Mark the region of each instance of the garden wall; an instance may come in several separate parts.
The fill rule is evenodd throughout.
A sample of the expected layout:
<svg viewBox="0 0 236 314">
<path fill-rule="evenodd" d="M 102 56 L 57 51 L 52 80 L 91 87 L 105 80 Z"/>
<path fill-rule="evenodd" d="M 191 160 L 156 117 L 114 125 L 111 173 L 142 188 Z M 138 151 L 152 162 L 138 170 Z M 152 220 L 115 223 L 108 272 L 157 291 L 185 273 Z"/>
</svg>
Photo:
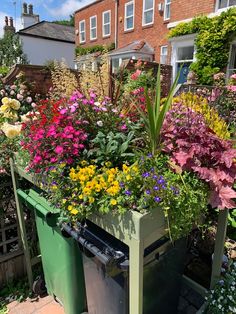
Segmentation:
<svg viewBox="0 0 236 314">
<path fill-rule="evenodd" d="M 33 84 L 33 93 L 38 94 L 45 95 L 49 92 L 48 91 L 52 85 L 51 77 L 49 69 L 43 66 L 34 65 L 30 65 L 16 64 L 11 70 L 8 74 L 3 80 L 3 84 L 9 85 L 13 84 L 19 74 L 22 72 L 24 73 L 26 81 L 32 84 Z"/>
</svg>

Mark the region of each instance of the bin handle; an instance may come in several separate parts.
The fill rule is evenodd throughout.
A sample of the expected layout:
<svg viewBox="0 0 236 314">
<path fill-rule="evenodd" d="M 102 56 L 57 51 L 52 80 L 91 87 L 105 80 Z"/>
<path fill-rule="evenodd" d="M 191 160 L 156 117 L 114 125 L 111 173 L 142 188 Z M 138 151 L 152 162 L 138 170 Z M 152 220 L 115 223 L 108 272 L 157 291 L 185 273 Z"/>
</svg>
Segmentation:
<svg viewBox="0 0 236 314">
<path fill-rule="evenodd" d="M 21 197 L 27 202 L 33 206 L 33 207 L 41 213 L 46 220 L 55 214 L 57 214 L 50 211 L 36 201 L 32 198 L 26 193 L 21 189 L 17 189 L 17 194 Z"/>
<path fill-rule="evenodd" d="M 122 252 L 114 251 L 117 253 L 117 257 L 119 254 L 119 258 L 109 255 L 103 252 L 91 242 L 86 239 L 77 231 L 67 224 L 65 223 L 60 223 L 60 227 L 63 229 L 85 248 L 94 255 L 95 255 L 98 260 L 103 264 L 107 266 L 114 263 L 119 267 L 120 262 L 124 262 L 125 256 Z"/>
</svg>

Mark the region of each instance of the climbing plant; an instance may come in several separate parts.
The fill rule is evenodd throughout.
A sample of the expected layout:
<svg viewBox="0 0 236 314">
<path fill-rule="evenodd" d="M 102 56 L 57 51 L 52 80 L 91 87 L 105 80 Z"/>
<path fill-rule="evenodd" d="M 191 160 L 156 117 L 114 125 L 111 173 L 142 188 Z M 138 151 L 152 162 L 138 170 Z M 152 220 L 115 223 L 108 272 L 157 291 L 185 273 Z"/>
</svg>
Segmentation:
<svg viewBox="0 0 236 314">
<path fill-rule="evenodd" d="M 15 34 L 10 32 L 7 32 L 1 40 L 0 38 L 0 66 L 4 66 L 9 67 L 13 66 L 16 63 L 27 63 L 27 58 L 25 54 L 23 52 L 22 46 L 18 35 Z"/>
<path fill-rule="evenodd" d="M 227 65 L 229 56 L 230 44 L 235 36 L 236 38 L 236 8 L 232 8 L 212 18 L 205 16 L 201 16 L 194 18 L 191 22 L 185 23 L 181 23 L 174 28 L 169 33 L 169 38 L 192 34 L 196 33 L 195 45 L 196 47 L 196 61 L 192 63 L 191 68 L 198 76 L 198 82 L 202 84 L 212 84 L 213 80 L 213 74 L 225 69 Z"/>
</svg>

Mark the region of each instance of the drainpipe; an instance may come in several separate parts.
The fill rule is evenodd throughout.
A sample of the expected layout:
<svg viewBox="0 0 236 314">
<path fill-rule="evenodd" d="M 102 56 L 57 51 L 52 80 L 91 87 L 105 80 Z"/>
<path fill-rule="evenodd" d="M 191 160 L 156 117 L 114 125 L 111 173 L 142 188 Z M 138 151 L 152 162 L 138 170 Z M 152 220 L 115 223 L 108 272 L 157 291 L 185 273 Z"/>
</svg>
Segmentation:
<svg viewBox="0 0 236 314">
<path fill-rule="evenodd" d="M 119 0 L 115 0 L 115 49 L 117 49 L 118 45 L 118 12 Z"/>
</svg>

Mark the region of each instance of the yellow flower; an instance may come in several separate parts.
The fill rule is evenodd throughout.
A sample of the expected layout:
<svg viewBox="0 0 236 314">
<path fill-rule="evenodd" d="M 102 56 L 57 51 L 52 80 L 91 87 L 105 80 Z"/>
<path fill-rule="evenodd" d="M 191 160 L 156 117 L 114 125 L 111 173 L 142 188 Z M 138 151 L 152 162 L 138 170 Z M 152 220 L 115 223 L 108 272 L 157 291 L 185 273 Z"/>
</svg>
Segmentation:
<svg viewBox="0 0 236 314">
<path fill-rule="evenodd" d="M 8 97 L 4 97 L 3 99 L 2 97 L 2 104 L 5 106 L 9 107 L 9 105 L 10 101 Z"/>
<path fill-rule="evenodd" d="M 65 199 L 63 199 L 62 202 L 64 204 L 68 201 Z"/>
<path fill-rule="evenodd" d="M 10 100 L 9 104 L 12 109 L 17 110 L 19 109 L 21 105 L 19 101 L 15 99 L 10 99 Z"/>
<path fill-rule="evenodd" d="M 73 209 L 69 212 L 74 215 L 78 214 L 79 211 L 78 210 L 74 208 L 75 209 Z"/>
<path fill-rule="evenodd" d="M 73 206 L 71 205 L 70 205 L 66 208 L 70 211 L 74 210 L 73 209 Z"/>
<path fill-rule="evenodd" d="M 131 175 L 127 175 L 126 178 L 127 181 L 130 181 L 131 179 Z"/>
<path fill-rule="evenodd" d="M 122 168 L 124 173 L 126 174 L 130 171 L 129 167 L 125 164 L 123 164 Z"/>
<path fill-rule="evenodd" d="M 12 125 L 6 122 L 2 125 L 1 129 L 7 137 L 11 139 L 19 135 L 21 131 L 21 125 Z"/>
<path fill-rule="evenodd" d="M 83 160 L 82 162 L 81 160 L 81 165 L 83 166 L 87 165 L 87 161 Z"/>
<path fill-rule="evenodd" d="M 95 200 L 94 197 L 89 197 L 89 203 L 94 203 Z"/>
<path fill-rule="evenodd" d="M 8 112 L 10 110 L 9 106 L 5 104 L 6 105 L 2 105 L 0 108 L 0 113 L 2 114 Z"/>
<path fill-rule="evenodd" d="M 66 165 L 66 163 L 62 163 L 58 166 L 61 168 L 64 168 Z"/>
<path fill-rule="evenodd" d="M 54 190 L 58 189 L 57 185 L 53 185 L 52 184 L 51 189 Z"/>
<path fill-rule="evenodd" d="M 113 205 L 113 206 L 117 204 L 117 201 L 115 199 L 111 199 L 110 204 Z"/>
<path fill-rule="evenodd" d="M 108 162 L 105 163 L 105 166 L 109 168 L 110 166 L 111 168 L 112 163 L 108 161 Z"/>
</svg>

